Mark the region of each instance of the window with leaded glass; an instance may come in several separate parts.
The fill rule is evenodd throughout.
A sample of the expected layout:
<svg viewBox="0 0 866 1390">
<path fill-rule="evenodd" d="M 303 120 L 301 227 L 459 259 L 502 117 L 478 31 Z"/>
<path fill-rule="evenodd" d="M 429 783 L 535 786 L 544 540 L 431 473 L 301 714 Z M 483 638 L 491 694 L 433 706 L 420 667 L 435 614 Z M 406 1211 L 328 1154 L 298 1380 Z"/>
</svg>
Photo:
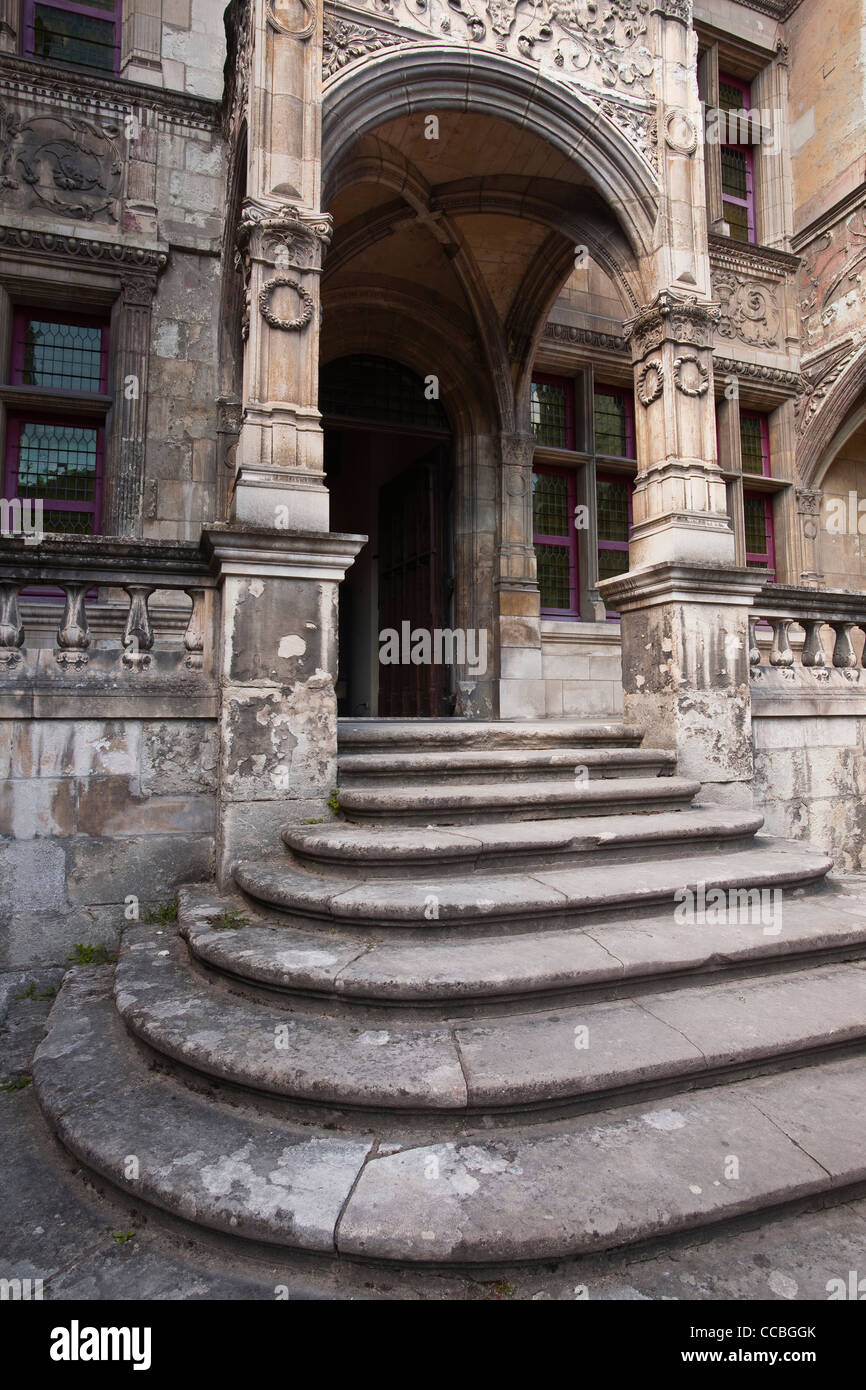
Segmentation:
<svg viewBox="0 0 866 1390">
<path fill-rule="evenodd" d="M 740 423 L 741 464 L 743 473 L 770 476 L 769 431 L 767 417 L 754 412 L 740 411 Z"/>
<path fill-rule="evenodd" d="M 578 571 L 577 534 L 575 524 L 576 482 L 573 470 L 539 466 L 533 471 L 533 530 L 542 613 L 551 616 L 578 616 Z"/>
<path fill-rule="evenodd" d="M 96 318 L 40 309 L 18 310 L 12 319 L 11 386 L 33 390 L 33 410 L 22 408 L 18 399 L 7 420 L 6 498 L 34 499 L 42 502 L 42 529 L 47 532 L 92 534 L 100 532 L 105 432 L 104 426 L 108 380 L 108 328 Z"/>
<path fill-rule="evenodd" d="M 37 0 L 24 0 L 24 51 L 26 55 L 72 66 L 115 72 L 119 66 L 120 35 L 122 0 L 91 0 L 87 3 L 74 3 L 70 0 L 54 0 L 50 5 Z"/>
<path fill-rule="evenodd" d="M 774 538 L 771 500 L 767 495 L 745 491 L 743 497 L 746 560 L 747 567 L 766 568 L 771 570 L 771 580 L 775 574 Z"/>
<path fill-rule="evenodd" d="M 598 578 L 602 580 L 627 572 L 629 565 L 629 539 L 632 519 L 631 504 L 633 485 L 631 479 L 612 475 L 599 474 L 596 480 L 596 498 L 598 545 Z M 617 616 L 612 608 L 608 608 L 608 616 Z"/>
<path fill-rule="evenodd" d="M 531 426 L 538 445 L 551 448 L 571 449 L 575 448 L 574 435 L 574 383 L 570 379 L 536 374 L 531 383 Z"/>
<path fill-rule="evenodd" d="M 624 388 L 600 385 L 596 387 L 594 393 L 595 449 L 597 454 L 610 457 L 635 458 L 634 404 L 632 391 Z"/>
<path fill-rule="evenodd" d="M 720 150 L 722 190 L 722 214 L 730 229 L 731 238 L 746 242 L 756 242 L 756 235 L 754 195 L 754 157 L 751 144 L 738 142 L 748 131 L 748 122 L 744 117 L 751 109 L 750 85 L 735 78 L 719 74 L 719 108 L 727 114 L 725 134 L 731 137 L 722 142 Z"/>
</svg>

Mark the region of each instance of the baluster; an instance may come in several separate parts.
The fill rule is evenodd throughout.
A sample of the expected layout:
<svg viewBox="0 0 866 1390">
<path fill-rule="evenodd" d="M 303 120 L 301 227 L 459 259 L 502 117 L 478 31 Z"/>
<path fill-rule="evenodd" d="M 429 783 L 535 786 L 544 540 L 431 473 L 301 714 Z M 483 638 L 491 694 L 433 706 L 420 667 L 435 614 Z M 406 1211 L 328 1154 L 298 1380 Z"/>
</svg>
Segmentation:
<svg viewBox="0 0 866 1390">
<path fill-rule="evenodd" d="M 834 668 L 854 669 L 858 664 L 857 658 L 851 638 L 851 632 L 854 624 L 850 622 L 831 622 L 830 625 L 836 635 L 832 659 Z"/>
<path fill-rule="evenodd" d="M 201 670 L 203 666 L 204 636 L 204 607 L 205 591 L 199 587 L 183 590 L 192 599 L 192 608 L 188 624 L 184 636 L 184 645 L 188 654 L 184 662 L 187 667 L 194 670 Z"/>
<path fill-rule="evenodd" d="M 0 664 L 9 667 L 17 665 L 21 660 L 20 650 L 24 641 L 24 630 L 20 620 L 17 597 L 20 586 L 16 581 L 1 581 L 0 586 Z"/>
<path fill-rule="evenodd" d="M 826 655 L 821 637 L 821 630 L 823 626 L 823 620 L 801 619 L 800 621 L 805 633 L 805 638 L 801 661 L 804 667 L 815 668 L 823 668 L 827 664 Z"/>
<path fill-rule="evenodd" d="M 55 652 L 56 661 L 61 665 L 81 668 L 88 663 L 87 649 L 91 640 L 88 630 L 86 611 L 87 582 L 69 582 L 62 585 L 65 595 L 65 606 L 62 621 L 57 633 L 57 643 L 60 650 Z"/>
<path fill-rule="evenodd" d="M 749 662 L 750 668 L 760 668 L 761 662 L 761 654 L 757 639 L 756 628 L 758 620 L 754 618 L 749 618 Z"/>
<path fill-rule="evenodd" d="M 772 618 L 773 638 L 770 656 L 770 664 L 775 668 L 790 668 L 793 664 L 794 656 L 790 645 L 788 632 L 792 619 Z"/>
<path fill-rule="evenodd" d="M 131 600 L 122 640 L 124 651 L 122 661 L 125 666 L 131 669 L 145 669 L 151 665 L 151 658 L 148 654 L 154 643 L 154 635 L 148 608 L 148 601 L 156 586 L 131 584 L 122 586 Z"/>
</svg>

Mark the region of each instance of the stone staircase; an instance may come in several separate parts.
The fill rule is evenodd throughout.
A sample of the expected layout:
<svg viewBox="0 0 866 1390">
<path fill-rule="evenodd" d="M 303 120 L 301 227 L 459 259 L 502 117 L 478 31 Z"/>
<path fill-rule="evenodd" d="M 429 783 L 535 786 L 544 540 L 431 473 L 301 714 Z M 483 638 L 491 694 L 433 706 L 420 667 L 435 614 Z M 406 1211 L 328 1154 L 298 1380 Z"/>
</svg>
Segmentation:
<svg viewBox="0 0 866 1390">
<path fill-rule="evenodd" d="M 762 837 L 760 815 L 695 803 L 699 785 L 677 776 L 671 753 L 642 747 L 640 731 L 623 724 L 340 721 L 340 821 L 287 828 L 282 851 L 237 867 L 234 897 L 201 886 L 181 892 L 180 927 L 130 925 L 115 972 L 76 968 L 64 984 L 33 1071 L 40 1103 L 61 1140 L 84 1165 L 143 1201 L 212 1230 L 305 1252 L 423 1265 L 495 1265 L 572 1256 L 702 1227 L 803 1199 L 828 1201 L 866 1178 L 866 900 L 854 883 L 826 878 L 831 861 L 810 846 Z M 739 909 L 732 920 L 682 921 L 684 889 L 712 902 L 711 890 L 766 890 L 764 916 Z"/>
</svg>

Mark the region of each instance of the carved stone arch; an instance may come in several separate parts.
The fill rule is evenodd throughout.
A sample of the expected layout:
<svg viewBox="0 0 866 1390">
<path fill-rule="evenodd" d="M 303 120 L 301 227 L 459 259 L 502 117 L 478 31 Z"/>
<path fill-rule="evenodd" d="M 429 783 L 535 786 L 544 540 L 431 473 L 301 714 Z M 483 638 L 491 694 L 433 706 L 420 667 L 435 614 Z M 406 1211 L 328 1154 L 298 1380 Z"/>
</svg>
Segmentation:
<svg viewBox="0 0 866 1390">
<path fill-rule="evenodd" d="M 326 85 L 323 94 L 322 163 L 323 185 L 328 195 L 336 167 L 345 151 L 362 135 L 399 116 L 438 109 L 485 113 L 528 129 L 575 162 L 611 209 L 638 259 L 651 256 L 659 193 L 653 174 L 618 128 L 575 90 L 502 55 L 420 44 L 377 54 L 375 62 L 348 69 Z"/>
<path fill-rule="evenodd" d="M 864 346 L 832 389 L 823 405 L 802 436 L 797 452 L 797 474 L 800 485 L 805 488 L 819 487 L 835 456 L 853 430 L 847 428 L 853 413 L 860 414 L 866 406 L 866 346 Z"/>
</svg>

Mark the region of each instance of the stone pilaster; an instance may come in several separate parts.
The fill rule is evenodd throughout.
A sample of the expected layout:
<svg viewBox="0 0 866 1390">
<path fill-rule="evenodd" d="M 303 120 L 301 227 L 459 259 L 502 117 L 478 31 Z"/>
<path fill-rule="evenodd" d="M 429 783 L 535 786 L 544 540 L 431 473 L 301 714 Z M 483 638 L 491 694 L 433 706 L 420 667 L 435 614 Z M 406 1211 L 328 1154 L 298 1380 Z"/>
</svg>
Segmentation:
<svg viewBox="0 0 866 1390">
<path fill-rule="evenodd" d="M 540 603 L 533 542 L 532 497 L 532 464 L 535 442 L 531 434 L 514 433 L 500 435 L 498 573 L 495 581 L 498 601 L 499 714 L 503 718 L 543 718 L 545 713 L 545 685 L 542 675 L 542 657 L 540 627 Z"/>
<path fill-rule="evenodd" d="M 317 404 L 321 265 L 331 228 L 330 219 L 320 211 L 320 144 L 322 5 L 306 2 L 301 6 L 274 0 L 254 0 L 253 36 L 249 70 L 247 191 L 236 239 L 245 281 L 247 306 L 243 382 L 243 421 L 237 452 L 237 471 L 232 500 L 232 516 L 239 521 L 298 530 L 328 530 L 328 494 L 324 485 L 322 432 Z"/>
<path fill-rule="evenodd" d="M 117 536 L 140 537 L 142 533 L 142 514 L 146 429 L 146 415 L 152 308 L 156 287 L 156 273 L 124 272 L 121 277 L 121 296 L 115 307 L 111 325 L 114 370 L 111 457 L 114 465 L 107 472 L 104 511 L 106 533 Z"/>
<path fill-rule="evenodd" d="M 626 334 L 631 344 L 635 376 L 636 441 L 639 470 L 635 486 L 630 564 L 633 570 L 664 561 L 727 564 L 734 560 L 734 538 L 727 512 L 725 483 L 716 460 L 716 435 L 712 379 L 712 332 L 718 317 L 718 306 L 664 289 L 651 305 L 626 324 Z"/>
<path fill-rule="evenodd" d="M 748 621 L 753 600 L 763 582 L 763 572 L 709 565 L 664 563 L 601 582 L 600 589 L 609 603 L 621 612 L 624 719 L 642 727 L 647 745 L 675 750 L 679 774 L 702 782 L 704 800 L 722 800 L 735 804 L 749 804 L 753 765 L 749 671 Z"/>
<path fill-rule="evenodd" d="M 799 583 L 806 585 L 823 585 L 825 581 L 820 568 L 819 541 L 821 504 L 823 494 L 820 489 L 803 489 L 797 488 L 795 493 L 800 549 L 800 574 Z"/>
<path fill-rule="evenodd" d="M 334 684 L 337 666 L 337 600 L 339 584 L 366 538 L 339 534 L 289 534 L 227 524 L 205 531 L 205 546 L 218 579 L 221 601 L 219 745 L 220 749 L 217 878 L 225 886 L 238 859 L 278 851 L 282 826 L 328 815 L 327 800 L 336 786 L 337 717 Z"/>
</svg>

